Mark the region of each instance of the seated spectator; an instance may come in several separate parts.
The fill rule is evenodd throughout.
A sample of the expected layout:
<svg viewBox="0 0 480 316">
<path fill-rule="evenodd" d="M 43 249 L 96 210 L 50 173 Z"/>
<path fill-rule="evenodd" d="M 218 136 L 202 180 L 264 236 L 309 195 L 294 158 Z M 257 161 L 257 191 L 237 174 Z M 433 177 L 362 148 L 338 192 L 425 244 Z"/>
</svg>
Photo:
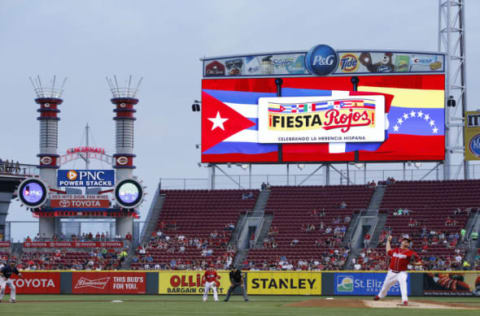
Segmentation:
<svg viewBox="0 0 480 316">
<path fill-rule="evenodd" d="M 290 246 L 293 247 L 295 247 L 299 242 L 299 240 L 298 239 L 294 239 L 290 242 Z"/>
<path fill-rule="evenodd" d="M 340 209 L 344 209 L 347 208 L 347 203 L 344 201 L 343 200 L 340 204 Z"/>
</svg>

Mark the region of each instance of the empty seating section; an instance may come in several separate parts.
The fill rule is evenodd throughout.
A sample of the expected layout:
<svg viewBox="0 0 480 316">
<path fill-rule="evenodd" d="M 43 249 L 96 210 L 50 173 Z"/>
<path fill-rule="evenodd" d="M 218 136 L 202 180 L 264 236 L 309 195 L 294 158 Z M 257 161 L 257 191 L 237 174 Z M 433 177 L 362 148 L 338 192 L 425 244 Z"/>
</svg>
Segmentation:
<svg viewBox="0 0 480 316">
<path fill-rule="evenodd" d="M 388 185 L 381 206 L 381 211 L 387 213 L 386 230 L 391 231 L 393 236 L 399 238 L 405 233 L 413 240 L 413 249 L 417 251 L 429 263 L 431 257 L 440 258 L 444 261 L 450 262 L 455 257 L 463 254 L 462 246 L 458 244 L 460 231 L 466 224 L 472 208 L 476 209 L 480 204 L 480 180 L 470 180 L 462 181 L 454 180 L 452 181 L 422 181 L 398 182 Z M 380 254 L 384 254 L 384 243 L 381 243 L 378 248 Z M 402 209 L 402 215 L 397 215 L 397 209 Z M 453 261 L 453 267 L 458 265 Z M 407 208 L 408 215 L 404 213 Z"/>
<path fill-rule="evenodd" d="M 265 267 L 265 262 L 269 263 L 283 256 L 296 268 L 295 264 L 298 260 L 319 261 L 323 263 L 325 255 L 330 256 L 331 262 L 335 260 L 334 248 L 339 248 L 339 253 L 344 254 L 341 243 L 344 233 L 334 236 L 334 228 L 341 226 L 348 227 L 350 221 L 345 221 L 345 217 L 352 218 L 354 212 L 367 208 L 371 199 L 374 189 L 363 185 L 361 186 L 316 186 L 294 187 L 272 187 L 270 196 L 265 212 L 271 212 L 273 216 L 272 226 L 279 230 L 273 238 L 277 244 L 277 248 L 252 249 L 248 252 L 248 262 L 259 268 Z M 308 224 L 315 224 L 315 230 L 307 232 L 303 227 Z M 323 268 L 343 268 L 330 264 L 326 264 Z M 292 247 L 291 243 L 295 238 L 299 243 Z M 317 210 L 317 214 L 312 214 L 313 210 Z"/>
<path fill-rule="evenodd" d="M 150 268 L 160 264 L 162 268 L 170 268 L 170 263 L 173 258 L 179 264 L 187 262 L 191 263 L 200 261 L 213 262 L 227 253 L 227 245 L 231 237 L 232 230 L 225 227 L 229 224 L 236 224 L 241 213 L 252 211 L 255 205 L 259 191 L 255 190 L 167 190 L 162 192 L 166 197 L 155 232 L 161 231 L 162 239 L 152 237 L 150 243 L 146 245 L 144 254 L 138 251 L 132 267 L 135 269 L 144 268 L 146 263 Z M 213 254 L 202 257 L 202 250 L 213 250 Z M 192 243 L 196 239 L 205 246 L 199 247 Z M 215 239 L 210 236 L 213 232 L 219 233 Z M 158 242 L 167 244 L 163 249 Z M 186 248 L 179 252 L 180 244 Z M 182 242 L 177 242 L 180 235 Z M 162 238 L 168 236 L 168 241 Z"/>
</svg>

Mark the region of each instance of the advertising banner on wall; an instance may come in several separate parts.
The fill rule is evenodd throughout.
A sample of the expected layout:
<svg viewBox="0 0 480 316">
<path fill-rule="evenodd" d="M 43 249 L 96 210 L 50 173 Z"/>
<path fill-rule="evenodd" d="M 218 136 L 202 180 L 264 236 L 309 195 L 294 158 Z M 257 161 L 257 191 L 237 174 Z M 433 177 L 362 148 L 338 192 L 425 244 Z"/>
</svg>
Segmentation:
<svg viewBox="0 0 480 316">
<path fill-rule="evenodd" d="M 321 295 L 321 284 L 322 280 L 321 276 L 321 272 L 287 272 L 260 271 L 256 272 L 249 272 L 247 280 L 247 290 L 248 294 L 257 295 Z"/>
<path fill-rule="evenodd" d="M 75 294 L 146 294 L 146 276 L 145 272 L 72 272 L 72 293 Z"/>
<path fill-rule="evenodd" d="M 334 292 L 335 295 L 364 295 L 368 296 L 373 295 L 377 295 L 380 291 L 383 285 L 385 279 L 386 273 L 335 273 L 334 278 L 335 285 Z M 398 282 L 388 291 L 387 295 L 392 296 L 401 296 L 400 289 Z M 410 295 L 410 276 L 407 276 L 407 291 Z"/>
<path fill-rule="evenodd" d="M 480 111 L 475 111 L 473 112 L 465 112 L 465 125 L 464 129 L 465 145 L 465 160 L 480 160 Z"/>
<path fill-rule="evenodd" d="M 115 177 L 114 170 L 58 170 L 57 175 L 57 186 L 60 187 L 111 187 L 115 185 Z"/>
<path fill-rule="evenodd" d="M 60 272 L 22 272 L 23 277 L 21 278 L 14 274 L 12 277 L 14 283 L 18 294 L 60 294 Z M 6 293 L 10 293 L 10 290 L 8 286 Z"/>
<path fill-rule="evenodd" d="M 205 163 L 283 163 L 416 161 L 442 161 L 445 157 L 444 99 L 445 75 L 425 75 L 359 76 L 352 82 L 353 77 L 311 77 L 281 78 L 281 86 L 277 78 L 205 79 L 202 83 L 202 111 L 201 116 L 202 130 L 201 159 Z"/>
<path fill-rule="evenodd" d="M 53 208 L 106 208 L 110 207 L 110 201 L 108 195 L 89 195 L 67 194 L 55 194 L 50 196 L 50 207 Z"/>
<path fill-rule="evenodd" d="M 124 246 L 123 242 L 119 241 L 95 242 L 97 241 L 87 242 L 78 242 L 61 241 L 57 242 L 24 242 L 23 245 L 24 248 L 121 248 Z"/>
<path fill-rule="evenodd" d="M 423 273 L 424 279 L 423 285 L 425 296 L 480 296 L 480 271 L 450 272 L 445 271 L 445 273 Z"/>
<path fill-rule="evenodd" d="M 163 271 L 159 272 L 159 294 L 188 294 L 192 295 L 204 293 L 204 271 L 195 271 L 179 270 L 177 271 Z M 219 278 L 216 283 L 218 295 L 225 295 L 230 287 L 229 272 L 225 271 L 216 271 L 220 278 Z"/>
<path fill-rule="evenodd" d="M 445 71 L 444 55 L 432 53 L 416 52 L 374 51 L 349 51 L 341 50 L 334 52 L 338 60 L 338 66 L 329 74 L 332 76 L 350 74 L 364 74 L 375 73 L 379 74 L 408 73 L 441 73 Z M 309 52 L 280 53 L 211 58 L 205 58 L 203 61 L 203 77 L 280 76 L 316 75 L 309 70 L 309 65 L 305 64 L 309 62 L 307 56 Z"/>
</svg>

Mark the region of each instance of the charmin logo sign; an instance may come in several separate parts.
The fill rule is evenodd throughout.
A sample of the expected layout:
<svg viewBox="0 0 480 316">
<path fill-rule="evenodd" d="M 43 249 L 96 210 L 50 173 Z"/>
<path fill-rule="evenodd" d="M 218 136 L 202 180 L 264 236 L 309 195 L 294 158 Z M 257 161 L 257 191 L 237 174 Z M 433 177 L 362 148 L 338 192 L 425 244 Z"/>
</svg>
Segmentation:
<svg viewBox="0 0 480 316">
<path fill-rule="evenodd" d="M 347 91 L 337 91 L 329 97 L 297 97 L 275 98 L 260 98 L 259 105 L 259 141 L 263 143 L 306 143 L 315 142 L 319 143 L 334 142 L 363 142 L 384 141 L 385 135 L 385 114 L 384 97 L 378 95 L 366 96 L 350 96 Z"/>
<path fill-rule="evenodd" d="M 77 289 L 86 288 L 90 288 L 101 289 L 101 290 L 105 289 L 105 288 L 108 283 L 110 279 L 110 277 L 101 278 L 92 280 L 85 277 L 81 277 L 77 282 L 74 288 Z"/>
<path fill-rule="evenodd" d="M 343 276 L 337 276 L 336 288 L 338 292 L 353 292 L 354 288 L 354 280 L 353 276 L 347 275 Z"/>
</svg>

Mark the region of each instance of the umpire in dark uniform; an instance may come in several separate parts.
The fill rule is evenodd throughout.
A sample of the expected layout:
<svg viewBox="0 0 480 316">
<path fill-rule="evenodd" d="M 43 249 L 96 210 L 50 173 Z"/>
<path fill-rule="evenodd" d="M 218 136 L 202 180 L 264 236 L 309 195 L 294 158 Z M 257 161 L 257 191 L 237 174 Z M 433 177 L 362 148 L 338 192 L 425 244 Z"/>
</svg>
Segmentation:
<svg viewBox="0 0 480 316">
<path fill-rule="evenodd" d="M 232 269 L 229 274 L 231 285 L 227 293 L 227 296 L 224 301 L 228 302 L 231 295 L 235 289 L 239 286 L 241 287 L 244 300 L 245 300 L 246 303 L 248 300 L 244 284 L 244 280 L 241 271 L 238 267 L 233 267 L 232 265 Z"/>
</svg>

